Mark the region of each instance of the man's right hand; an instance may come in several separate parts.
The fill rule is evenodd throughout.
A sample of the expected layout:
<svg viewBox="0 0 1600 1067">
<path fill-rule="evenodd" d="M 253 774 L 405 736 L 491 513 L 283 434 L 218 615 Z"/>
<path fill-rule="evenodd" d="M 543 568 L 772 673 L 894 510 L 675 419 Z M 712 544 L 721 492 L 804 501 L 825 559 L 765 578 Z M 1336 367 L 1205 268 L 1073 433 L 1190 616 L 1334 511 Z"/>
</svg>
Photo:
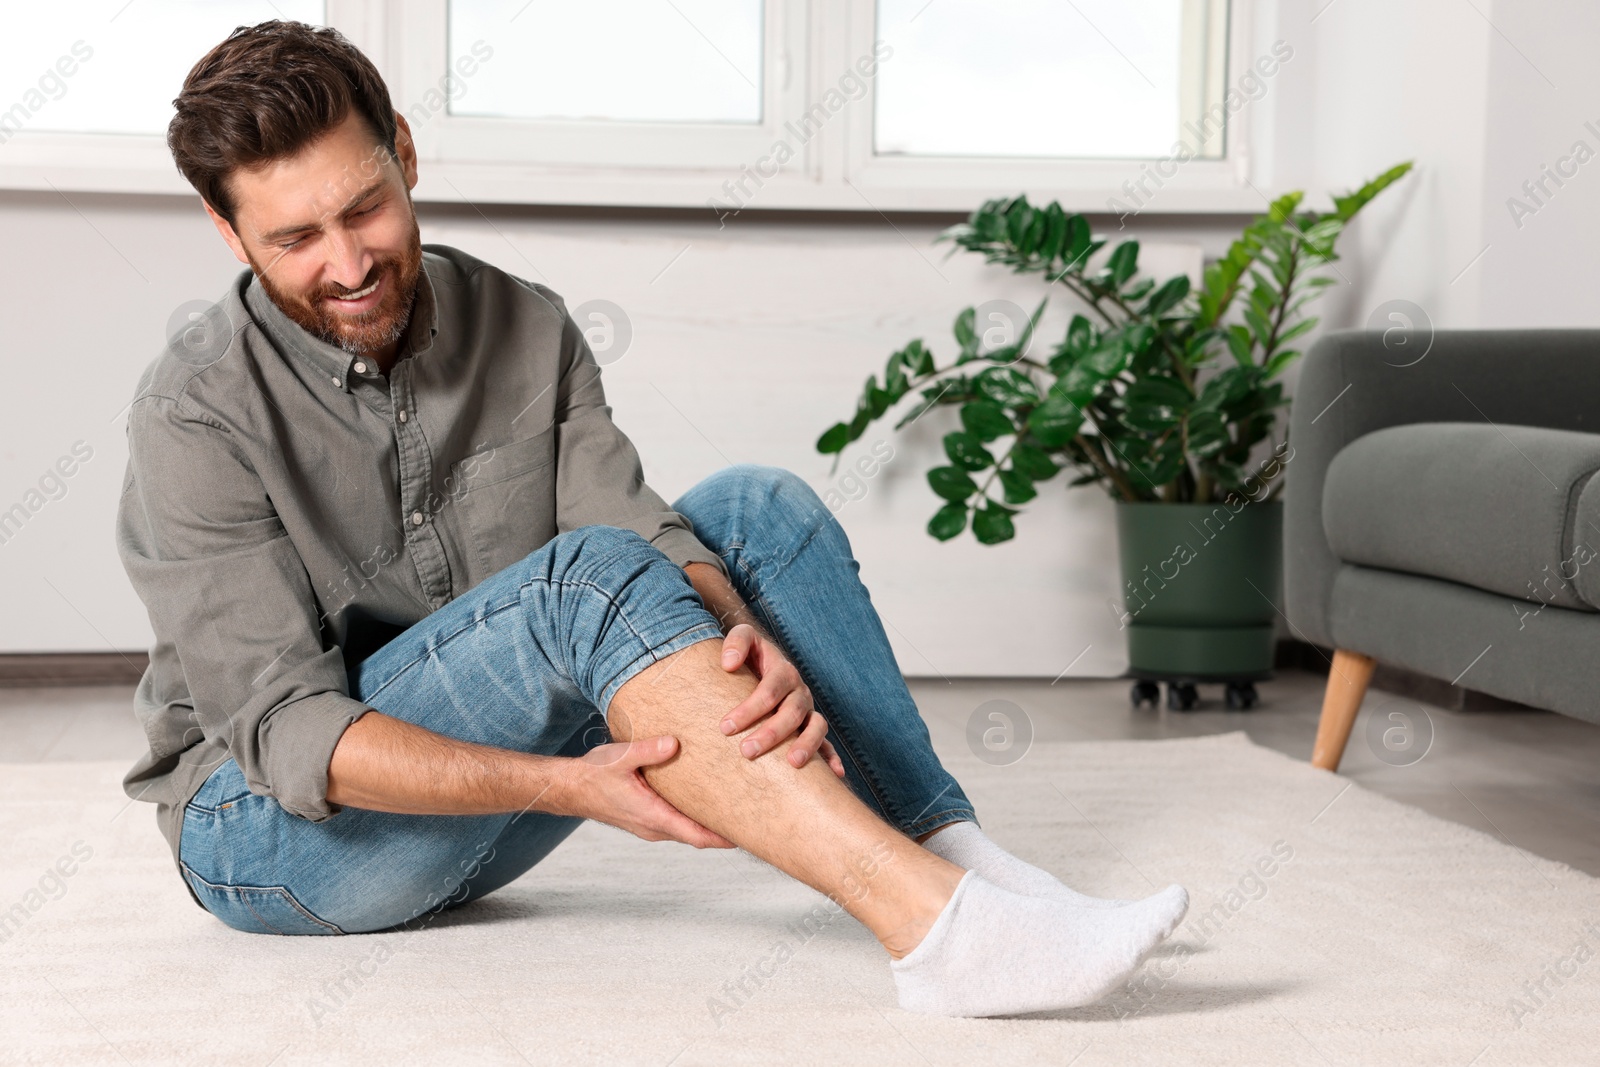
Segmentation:
<svg viewBox="0 0 1600 1067">
<path fill-rule="evenodd" d="M 647 841 L 673 840 L 701 848 L 734 848 L 733 843 L 695 822 L 672 806 L 646 782 L 641 769 L 667 762 L 678 752 L 678 741 L 669 734 L 632 741 L 602 744 L 571 760 L 561 806 L 564 812 L 600 821 L 627 831 Z"/>
</svg>

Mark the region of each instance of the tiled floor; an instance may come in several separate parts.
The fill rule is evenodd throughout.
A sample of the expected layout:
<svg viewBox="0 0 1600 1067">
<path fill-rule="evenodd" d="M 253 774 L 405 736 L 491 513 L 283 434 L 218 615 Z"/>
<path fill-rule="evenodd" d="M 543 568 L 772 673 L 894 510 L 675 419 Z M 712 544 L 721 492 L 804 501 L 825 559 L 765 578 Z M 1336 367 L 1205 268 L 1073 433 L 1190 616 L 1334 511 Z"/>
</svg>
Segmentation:
<svg viewBox="0 0 1600 1067">
<path fill-rule="evenodd" d="M 1340 771 L 1367 788 L 1495 835 L 1522 849 L 1600 876 L 1600 726 L 1549 713 L 1527 711 L 1457 712 L 1422 706 L 1408 699 L 1372 690 L 1354 731 Z M 1202 708 L 1190 713 L 1130 708 L 1126 681 L 918 679 L 910 684 L 940 750 L 953 752 L 967 743 L 967 724 L 987 701 L 1007 700 L 1025 715 L 1036 740 L 1095 740 L 1185 737 L 1244 729 L 1255 742 L 1300 759 L 1309 759 L 1324 679 L 1292 670 L 1260 686 L 1263 704 L 1248 713 L 1222 710 L 1219 687 L 1202 689 Z M 143 751 L 143 737 L 131 711 L 131 686 L 0 690 L 0 763 L 81 760 L 135 760 Z M 1368 719 L 1377 716 L 1381 729 L 1405 725 L 1392 714 L 1407 715 L 1419 737 L 1429 723 L 1434 737 L 1424 756 L 1405 766 L 1379 759 L 1382 741 L 1368 742 Z"/>
</svg>

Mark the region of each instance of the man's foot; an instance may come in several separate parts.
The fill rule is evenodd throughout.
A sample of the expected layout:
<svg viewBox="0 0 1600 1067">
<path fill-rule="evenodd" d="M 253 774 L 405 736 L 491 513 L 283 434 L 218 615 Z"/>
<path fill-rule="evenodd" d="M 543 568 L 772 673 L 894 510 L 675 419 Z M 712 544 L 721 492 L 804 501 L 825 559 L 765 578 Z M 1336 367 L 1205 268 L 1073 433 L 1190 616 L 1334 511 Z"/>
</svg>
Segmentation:
<svg viewBox="0 0 1600 1067">
<path fill-rule="evenodd" d="M 903 958 L 890 961 L 902 1009 L 949 1016 L 988 1016 L 1077 1007 L 1093 1003 L 1123 983 L 1187 910 L 1187 891 L 1175 885 L 1145 900 L 1113 908 L 1090 908 L 1066 900 L 1011 893 L 969 870 L 918 946 Z"/>
<path fill-rule="evenodd" d="M 986 835 L 976 823 L 963 820 L 940 829 L 922 842 L 924 848 L 963 868 L 976 871 L 992 884 L 1018 894 L 1064 900 L 1091 908 L 1116 908 L 1139 902 L 1087 895 L 1072 889 L 1047 872 L 1023 861 L 1002 848 Z"/>
</svg>

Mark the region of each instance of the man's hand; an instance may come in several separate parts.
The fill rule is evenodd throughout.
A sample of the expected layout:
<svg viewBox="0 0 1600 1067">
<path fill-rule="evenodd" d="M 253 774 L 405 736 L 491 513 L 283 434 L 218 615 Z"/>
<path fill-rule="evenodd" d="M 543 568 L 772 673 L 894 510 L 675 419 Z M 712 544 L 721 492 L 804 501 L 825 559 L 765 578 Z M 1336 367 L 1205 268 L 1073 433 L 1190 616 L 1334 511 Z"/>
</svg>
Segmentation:
<svg viewBox="0 0 1600 1067">
<path fill-rule="evenodd" d="M 646 782 L 640 769 L 665 763 L 679 751 L 676 738 L 664 735 L 632 741 L 599 745 L 569 762 L 569 773 L 561 807 L 563 811 L 600 821 L 627 831 L 647 841 L 674 840 L 701 848 L 734 848 L 732 843 L 679 812 Z"/>
<path fill-rule="evenodd" d="M 741 742 L 741 753 L 751 760 L 774 748 L 780 740 L 797 731 L 799 735 L 787 753 L 788 762 L 796 768 L 804 766 L 813 755 L 820 754 L 839 778 L 846 776 L 842 762 L 826 737 L 828 723 L 814 708 L 811 694 L 797 670 L 774 642 L 747 623 L 734 624 L 725 637 L 721 665 L 729 673 L 746 663 L 759 679 L 758 687 L 724 717 L 719 728 L 729 736 L 765 719 L 764 724 Z"/>
</svg>

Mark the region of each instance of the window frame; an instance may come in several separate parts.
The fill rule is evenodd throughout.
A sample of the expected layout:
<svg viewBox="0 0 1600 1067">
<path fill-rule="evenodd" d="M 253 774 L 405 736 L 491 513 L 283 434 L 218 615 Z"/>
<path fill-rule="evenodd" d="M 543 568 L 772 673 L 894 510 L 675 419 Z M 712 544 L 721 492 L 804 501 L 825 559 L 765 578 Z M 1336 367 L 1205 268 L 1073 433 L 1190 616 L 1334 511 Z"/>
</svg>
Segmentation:
<svg viewBox="0 0 1600 1067">
<path fill-rule="evenodd" d="M 607 123 L 490 119 L 436 113 L 415 130 L 421 168 L 415 198 L 429 202 L 709 209 L 723 219 L 742 208 L 853 211 L 967 211 L 989 197 L 1025 192 L 1035 201 L 1059 200 L 1068 211 L 1107 212 L 1128 201 L 1123 184 L 1139 178 L 1150 158 L 1064 159 L 877 156 L 872 147 L 877 78 L 868 78 L 866 95 L 847 103 L 802 144 L 783 132 L 873 49 L 877 0 L 764 0 L 763 121 L 759 124 Z M 162 137 L 154 135 L 78 134 L 22 130 L 0 149 L 0 189 L 193 194 L 173 165 Z M 366 52 L 383 73 L 400 114 L 408 114 L 446 74 L 447 0 L 327 0 L 326 18 Z M 1249 180 L 1251 116 L 1248 109 L 1231 118 L 1221 159 L 1193 159 L 1178 169 L 1140 211 L 1155 214 L 1255 211 L 1262 201 Z M 1185 72 L 1184 89 L 1214 103 L 1242 69 L 1239 57 L 1253 57 L 1255 0 L 1185 0 L 1186 5 L 1226 5 L 1226 59 L 1222 74 Z M 795 150 L 793 159 L 771 175 L 771 150 L 781 138 Z"/>
</svg>

